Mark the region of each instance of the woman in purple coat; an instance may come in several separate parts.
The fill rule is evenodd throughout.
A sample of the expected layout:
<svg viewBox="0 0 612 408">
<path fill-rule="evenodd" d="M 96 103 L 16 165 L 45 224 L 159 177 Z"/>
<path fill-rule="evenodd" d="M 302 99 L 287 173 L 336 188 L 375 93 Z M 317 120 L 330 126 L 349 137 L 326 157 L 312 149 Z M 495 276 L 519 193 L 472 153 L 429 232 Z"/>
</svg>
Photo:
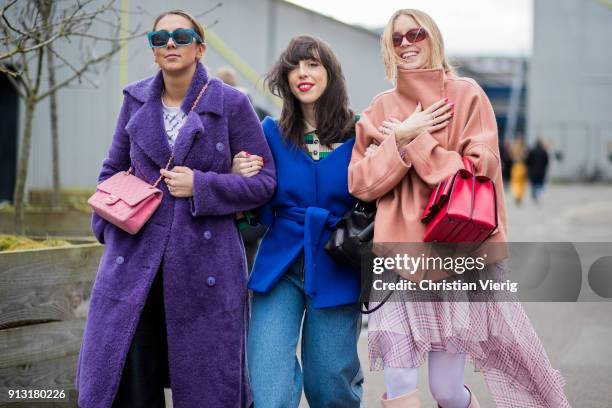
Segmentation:
<svg viewBox="0 0 612 408">
<path fill-rule="evenodd" d="M 124 90 L 124 100 L 110 150 L 99 177 L 100 182 L 132 165 L 136 176 L 151 184 L 162 174 L 164 182 L 159 185 L 164 194 L 160 207 L 137 234 L 130 235 L 94 214 L 93 229 L 98 240 L 106 245 L 94 286 L 78 365 L 77 382 L 80 408 L 143 407 L 164 407 L 163 387 L 172 386 L 174 408 L 202 407 L 229 408 L 250 406 L 251 396 L 246 369 L 245 346 L 247 307 L 247 275 L 244 251 L 234 220 L 237 212 L 258 206 L 269 200 L 275 189 L 274 164 L 257 118 L 246 95 L 210 77 L 200 61 L 206 47 L 203 28 L 189 13 L 171 10 L 156 18 L 149 39 L 155 61 L 161 68 L 157 75 L 127 86 Z M 247 151 L 265 158 L 265 165 L 257 175 L 249 178 L 231 173 L 232 156 L 241 151 Z M 172 152 L 174 157 L 169 171 L 163 170 Z M 205 84 L 209 84 L 200 100 L 195 100 Z"/>
</svg>

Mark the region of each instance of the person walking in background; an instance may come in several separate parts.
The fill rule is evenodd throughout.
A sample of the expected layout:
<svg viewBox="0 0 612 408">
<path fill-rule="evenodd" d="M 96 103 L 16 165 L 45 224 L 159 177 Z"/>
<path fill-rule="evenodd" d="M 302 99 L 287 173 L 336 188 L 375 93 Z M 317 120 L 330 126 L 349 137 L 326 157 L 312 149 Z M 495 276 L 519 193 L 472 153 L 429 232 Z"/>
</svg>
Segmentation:
<svg viewBox="0 0 612 408">
<path fill-rule="evenodd" d="M 348 192 L 347 170 L 354 141 L 355 116 L 351 110 L 340 64 L 329 46 L 319 39 L 309 36 L 299 36 L 292 39 L 266 78 L 271 92 L 282 99 L 283 107 L 279 121 L 268 117 L 263 122 L 264 131 L 275 161 L 278 181 L 278 188 L 272 200 L 261 209 L 261 221 L 269 228 L 262 241 L 249 282 L 249 288 L 253 290 L 248 346 L 249 372 L 253 388 L 254 406 L 264 408 L 298 408 L 303 387 L 310 407 L 327 407 L 358 408 L 361 404 L 363 377 L 357 352 L 357 342 L 361 328 L 361 317 L 358 304 L 360 277 L 358 269 L 336 263 L 323 249 L 337 220 L 357 202 Z M 260 158 L 252 156 L 234 159 L 248 178 L 251 166 L 257 166 Z M 296 354 L 301 331 L 301 367 Z"/>
<path fill-rule="evenodd" d="M 204 29 L 190 13 L 174 9 L 157 16 L 148 37 L 153 57 L 160 69 L 155 76 L 128 85 L 124 90 L 124 99 L 109 152 L 99 176 L 99 182 L 132 167 L 135 175 L 150 184 L 161 176 L 163 197 L 159 207 L 138 233 L 131 235 L 94 213 L 92 225 L 95 236 L 105 247 L 93 289 L 77 370 L 78 401 L 81 408 L 159 408 L 165 406 L 164 387 L 171 386 L 174 408 L 188 408 L 206 406 L 224 408 L 248 407 L 252 401 L 246 366 L 246 332 L 248 311 L 247 274 L 244 252 L 234 221 L 235 213 L 264 204 L 272 196 L 275 186 L 274 163 L 259 122 L 246 95 L 210 76 L 200 61 L 206 49 Z M 258 174 L 248 178 L 231 173 L 232 157 L 239 151 L 249 151 L 264 158 L 266 163 Z"/>
<path fill-rule="evenodd" d="M 463 158 L 472 161 L 476 175 L 486 176 L 499 186 L 502 182 L 496 122 L 491 104 L 481 87 L 472 79 L 457 77 L 445 54 L 441 33 L 432 18 L 420 10 L 405 9 L 394 12 L 385 28 L 381 43 L 386 76 L 396 87 L 378 95 L 364 111 L 356 127 L 357 136 L 349 169 L 349 191 L 360 199 L 378 203 L 373 236 L 375 251 L 386 243 L 422 243 L 425 230 L 421 218 L 434 187 L 464 167 Z M 418 368 L 427 358 L 429 365 L 429 388 L 441 408 L 479 408 L 476 397 L 464 384 L 464 368 L 467 355 L 483 374 L 496 405 L 501 408 L 569 408 L 562 387 L 565 379 L 551 367 L 545 352 L 519 302 L 490 302 L 440 301 L 439 296 L 423 294 L 410 302 L 388 301 L 370 315 L 368 326 L 368 344 L 371 369 L 384 371 L 386 393 L 381 397 L 382 407 L 397 408 L 419 407 Z M 503 188 L 497 188 L 499 228 L 486 242 L 503 244 L 507 241 L 506 218 Z M 505 263 L 489 259 L 485 269 L 488 276 L 504 276 Z"/>
<path fill-rule="evenodd" d="M 511 193 L 517 205 L 521 205 L 522 204 L 528 180 L 527 175 L 527 165 L 525 164 L 526 152 L 525 144 L 522 135 L 518 135 L 510 144 L 510 152 L 512 160 L 512 166 L 510 172 L 510 181 Z"/>
<path fill-rule="evenodd" d="M 542 192 L 543 191 L 549 162 L 549 157 L 544 142 L 541 138 L 538 138 L 533 148 L 529 152 L 526 159 L 526 163 L 528 171 L 528 177 L 531 184 L 531 191 L 533 200 L 537 203 Z"/>
<path fill-rule="evenodd" d="M 238 75 L 236 71 L 230 66 L 222 66 L 217 69 L 213 74 L 220 79 L 226 84 L 236 88 L 246 94 L 251 102 L 260 121 L 262 121 L 265 117 L 269 116 L 269 112 L 265 109 L 254 103 L 253 99 L 247 89 L 239 85 L 238 80 Z"/>
<path fill-rule="evenodd" d="M 228 66 L 222 66 L 213 72 L 212 74 L 220 79 L 226 84 L 233 87 L 237 88 L 238 82 L 237 77 L 237 73 L 232 67 Z"/>
<path fill-rule="evenodd" d="M 502 171 L 502 177 L 504 189 L 507 189 L 509 185 L 512 165 L 513 163 L 511 154 L 510 141 L 508 140 L 504 140 L 503 143 L 500 143 L 500 155 Z"/>
</svg>

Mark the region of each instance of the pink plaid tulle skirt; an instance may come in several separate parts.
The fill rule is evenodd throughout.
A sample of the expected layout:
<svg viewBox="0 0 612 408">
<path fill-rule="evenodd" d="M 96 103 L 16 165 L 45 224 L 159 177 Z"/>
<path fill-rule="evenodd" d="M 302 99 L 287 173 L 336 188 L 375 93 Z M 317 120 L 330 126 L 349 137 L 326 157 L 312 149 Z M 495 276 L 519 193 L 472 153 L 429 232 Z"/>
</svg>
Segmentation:
<svg viewBox="0 0 612 408">
<path fill-rule="evenodd" d="M 515 301 L 469 302 L 454 301 L 436 302 L 423 301 L 405 302 L 396 301 L 392 298 L 369 317 L 368 326 L 368 342 L 371 371 L 383 370 L 384 366 L 397 367 L 418 367 L 424 363 L 429 351 L 444 351 L 466 353 L 477 371 L 482 371 L 492 397 L 498 408 L 561 408 L 570 406 L 563 392 L 564 380 L 560 373 L 552 368 L 546 353 L 521 304 Z M 486 267 L 501 269 L 505 268 L 503 262 Z"/>
</svg>

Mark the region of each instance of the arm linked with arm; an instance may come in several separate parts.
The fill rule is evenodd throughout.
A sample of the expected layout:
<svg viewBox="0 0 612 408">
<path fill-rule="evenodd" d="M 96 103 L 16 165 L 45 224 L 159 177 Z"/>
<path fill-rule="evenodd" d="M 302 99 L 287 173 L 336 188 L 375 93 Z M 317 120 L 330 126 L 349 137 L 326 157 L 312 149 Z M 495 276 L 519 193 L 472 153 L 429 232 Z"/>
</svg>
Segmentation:
<svg viewBox="0 0 612 408">
<path fill-rule="evenodd" d="M 252 177 L 246 177 L 236 174 L 194 170 L 193 196 L 190 200 L 192 216 L 228 215 L 258 207 L 268 201 L 273 194 L 276 186 L 274 162 L 269 148 L 264 137 L 261 126 L 248 99 L 244 96 L 240 98 L 234 112 L 229 118 L 229 127 L 230 147 L 232 158 L 238 151 L 244 151 L 264 157 L 264 166 L 258 174 Z"/>
</svg>

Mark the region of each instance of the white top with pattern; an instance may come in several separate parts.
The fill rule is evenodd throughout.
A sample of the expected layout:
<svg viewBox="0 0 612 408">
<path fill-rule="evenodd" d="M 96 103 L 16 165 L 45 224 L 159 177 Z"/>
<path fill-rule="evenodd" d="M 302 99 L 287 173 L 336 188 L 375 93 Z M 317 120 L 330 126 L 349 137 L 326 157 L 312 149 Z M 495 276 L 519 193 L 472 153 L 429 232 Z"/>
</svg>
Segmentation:
<svg viewBox="0 0 612 408">
<path fill-rule="evenodd" d="M 178 107 L 170 107 L 165 105 L 162 100 L 164 124 L 170 146 L 174 147 L 179 131 L 187 119 L 187 115 Z"/>
</svg>

